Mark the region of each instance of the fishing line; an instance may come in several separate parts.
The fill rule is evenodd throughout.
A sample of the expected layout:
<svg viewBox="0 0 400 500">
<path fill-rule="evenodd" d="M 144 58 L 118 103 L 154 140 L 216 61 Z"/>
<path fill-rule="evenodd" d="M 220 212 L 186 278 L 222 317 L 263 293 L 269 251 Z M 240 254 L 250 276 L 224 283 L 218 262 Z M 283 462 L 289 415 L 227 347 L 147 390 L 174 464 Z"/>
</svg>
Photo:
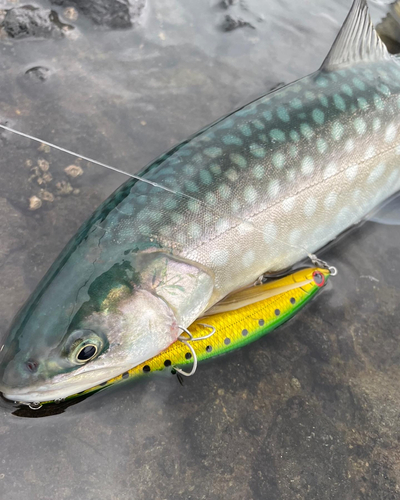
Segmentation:
<svg viewBox="0 0 400 500">
<path fill-rule="evenodd" d="M 83 155 L 78 154 L 70 150 L 43 140 L 28 134 L 24 133 L 2 124 L 0 124 L 0 128 L 12 133 L 45 145 L 67 154 L 84 160 L 115 172 L 132 178 L 168 192 L 175 195 L 179 195 L 185 198 L 193 200 L 200 203 L 219 216 L 225 216 L 225 215 L 214 210 L 208 205 L 205 202 L 194 197 L 174 190 L 136 175 L 125 171 Z M 316 257 L 304 247 L 300 245 L 294 245 L 286 242 L 263 231 L 256 228 L 253 223 L 236 216 L 232 217 L 243 223 L 251 225 L 255 231 L 260 233 L 275 241 L 282 243 L 287 246 L 305 252 L 308 257 L 309 257 L 313 263 Z"/>
</svg>

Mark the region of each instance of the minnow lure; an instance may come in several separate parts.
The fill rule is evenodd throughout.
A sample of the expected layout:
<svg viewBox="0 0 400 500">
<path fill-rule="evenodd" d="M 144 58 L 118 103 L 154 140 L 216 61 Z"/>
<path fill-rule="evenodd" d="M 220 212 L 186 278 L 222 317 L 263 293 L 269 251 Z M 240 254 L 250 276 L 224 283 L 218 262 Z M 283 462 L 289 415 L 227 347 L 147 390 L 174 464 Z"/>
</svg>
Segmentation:
<svg viewBox="0 0 400 500">
<path fill-rule="evenodd" d="M 177 371 L 177 367 L 182 367 L 193 363 L 193 359 L 201 361 L 213 358 L 239 348 L 250 343 L 271 332 L 296 315 L 326 284 L 331 273 L 328 269 L 320 268 L 306 268 L 280 279 L 261 285 L 257 286 L 260 296 L 269 295 L 258 302 L 225 312 L 213 314 L 195 321 L 189 328 L 192 339 L 186 337 L 186 344 L 178 341 L 156 356 L 129 370 L 103 383 L 81 393 L 70 396 L 66 400 L 79 396 L 87 395 L 125 380 L 138 379 L 147 374 L 166 370 Z M 235 296 L 235 302 L 240 303 L 241 297 Z M 210 329 L 215 329 L 215 334 L 209 335 Z M 37 409 L 39 405 L 31 405 L 32 409 Z M 54 401 L 41 402 L 41 404 L 53 403 Z"/>
<path fill-rule="evenodd" d="M 326 244 L 352 225 L 358 223 L 374 208 L 400 189 L 400 62 L 388 53 L 372 25 L 365 0 L 356 0 L 332 48 L 319 71 L 266 95 L 213 124 L 171 150 L 124 184 L 100 206 L 66 247 L 15 319 L 1 354 L 0 389 L 8 399 L 25 402 L 64 398 L 107 381 L 155 356 L 175 342 L 186 328 L 224 297 L 256 281 L 261 275 L 289 268 Z"/>
</svg>

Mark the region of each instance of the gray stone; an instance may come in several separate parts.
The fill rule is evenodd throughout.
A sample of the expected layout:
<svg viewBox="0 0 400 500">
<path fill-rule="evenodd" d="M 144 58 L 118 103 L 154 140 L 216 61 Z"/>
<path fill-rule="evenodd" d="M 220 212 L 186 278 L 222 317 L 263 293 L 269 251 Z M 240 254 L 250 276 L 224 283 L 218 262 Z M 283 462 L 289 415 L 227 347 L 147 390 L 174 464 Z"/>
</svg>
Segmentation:
<svg viewBox="0 0 400 500">
<path fill-rule="evenodd" d="M 122 28 L 131 28 L 139 19 L 145 6 L 146 0 L 50 0 L 53 4 L 65 7 L 74 6 L 96 24 L 115 29 Z"/>
<path fill-rule="evenodd" d="M 63 28 L 70 29 L 71 27 L 60 22 L 57 13 L 50 10 L 27 5 L 28 6 L 18 7 L 8 10 L 4 18 L 2 26 L 5 32 L 12 38 L 36 37 L 43 38 L 60 38 L 64 35 Z"/>
</svg>

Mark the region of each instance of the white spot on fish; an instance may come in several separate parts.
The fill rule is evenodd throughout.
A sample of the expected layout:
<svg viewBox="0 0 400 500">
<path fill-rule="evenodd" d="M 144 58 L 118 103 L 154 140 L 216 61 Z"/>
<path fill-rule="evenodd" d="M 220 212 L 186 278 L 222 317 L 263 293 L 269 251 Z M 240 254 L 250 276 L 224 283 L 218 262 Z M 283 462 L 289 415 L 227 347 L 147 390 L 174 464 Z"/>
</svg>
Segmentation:
<svg viewBox="0 0 400 500">
<path fill-rule="evenodd" d="M 210 147 L 212 148 L 208 148 L 203 151 L 206 155 L 212 158 L 215 158 L 221 156 L 222 152 L 222 149 L 217 147 Z"/>
<path fill-rule="evenodd" d="M 322 154 L 327 150 L 328 146 L 327 142 L 323 139 L 322 138 L 318 138 L 316 142 L 317 147 L 318 151 Z"/>
<path fill-rule="evenodd" d="M 247 203 L 254 203 L 258 197 L 256 189 L 253 186 L 249 185 L 251 186 L 246 186 L 243 192 L 244 199 L 245 199 Z"/>
<path fill-rule="evenodd" d="M 384 163 L 380 163 L 371 173 L 368 178 L 367 181 L 369 184 L 374 182 L 381 177 L 386 169 L 386 164 Z"/>
<path fill-rule="evenodd" d="M 385 134 L 385 142 L 389 143 L 394 141 L 395 137 L 396 139 L 397 129 L 394 124 L 390 124 L 386 129 Z"/>
<path fill-rule="evenodd" d="M 332 138 L 336 141 L 340 140 L 342 137 L 344 132 L 344 128 L 343 124 L 338 121 L 334 122 L 331 128 L 331 132 Z"/>
<path fill-rule="evenodd" d="M 293 229 L 289 235 L 289 242 L 294 245 L 298 243 L 302 236 L 302 231 L 299 229 Z"/>
<path fill-rule="evenodd" d="M 354 150 L 355 144 L 353 139 L 348 139 L 346 142 L 345 146 L 345 150 L 348 152 L 350 152 Z"/>
<path fill-rule="evenodd" d="M 283 106 L 279 106 L 277 110 L 277 114 L 280 119 L 285 122 L 289 122 L 290 118 L 288 113 L 285 107 Z"/>
<path fill-rule="evenodd" d="M 252 172 L 253 176 L 257 179 L 261 179 L 264 175 L 265 170 L 263 165 L 258 164 L 253 167 Z"/>
<path fill-rule="evenodd" d="M 231 168 L 227 170 L 224 175 L 232 182 L 233 182 L 237 181 L 238 177 L 239 177 L 237 172 L 235 169 Z"/>
<path fill-rule="evenodd" d="M 335 94 L 333 98 L 334 102 L 336 108 L 342 111 L 345 111 L 346 107 L 345 101 L 343 99 L 339 94 Z"/>
<path fill-rule="evenodd" d="M 361 90 L 364 91 L 366 88 L 365 84 L 358 78 L 353 78 L 353 82 L 356 87 Z"/>
<path fill-rule="evenodd" d="M 375 132 L 379 130 L 381 126 L 381 121 L 377 116 L 375 119 L 374 117 L 373 124 L 373 129 Z"/>
<path fill-rule="evenodd" d="M 286 173 L 287 179 L 292 182 L 295 179 L 296 175 L 296 170 L 294 169 L 289 169 L 291 170 L 287 170 Z"/>
<path fill-rule="evenodd" d="M 201 236 L 202 232 L 200 225 L 194 222 L 193 222 L 189 224 L 188 229 L 189 237 L 192 238 L 198 238 Z"/>
<path fill-rule="evenodd" d="M 234 153 L 230 155 L 230 157 L 231 161 L 238 165 L 241 168 L 246 168 L 247 166 L 247 161 L 242 155 L 235 153 Z"/>
<path fill-rule="evenodd" d="M 369 107 L 369 105 L 365 98 L 358 98 L 357 100 L 358 106 L 361 110 L 366 111 Z"/>
<path fill-rule="evenodd" d="M 300 99 L 296 98 L 295 98 L 290 101 L 290 106 L 295 109 L 300 109 L 302 107 L 302 103 Z M 400 106 L 400 100 L 399 102 L 399 108 Z"/>
<path fill-rule="evenodd" d="M 273 141 L 284 142 L 285 140 L 285 134 L 282 130 L 278 129 L 274 129 L 270 131 L 270 136 Z"/>
<path fill-rule="evenodd" d="M 212 192 L 207 192 L 205 196 L 205 200 L 207 204 L 212 205 L 214 205 L 216 202 L 216 195 Z"/>
<path fill-rule="evenodd" d="M 285 162 L 285 156 L 283 153 L 279 152 L 278 152 L 274 154 L 272 158 L 272 161 L 275 167 L 280 169 L 281 168 L 284 166 Z"/>
<path fill-rule="evenodd" d="M 359 135 L 363 135 L 366 131 L 367 130 L 367 126 L 365 120 L 361 118 L 356 118 L 353 123 L 356 131 Z"/>
<path fill-rule="evenodd" d="M 345 170 L 345 174 L 348 180 L 352 180 L 356 177 L 358 170 L 358 165 L 354 165 L 349 167 Z"/>
<path fill-rule="evenodd" d="M 252 265 L 255 259 L 255 254 L 253 250 L 248 250 L 242 257 L 242 262 L 245 267 L 248 267 Z"/>
<path fill-rule="evenodd" d="M 282 207 L 283 211 L 287 213 L 293 210 L 295 203 L 295 197 L 289 197 L 291 198 L 286 198 L 282 203 Z"/>
<path fill-rule="evenodd" d="M 226 199 L 227 199 L 230 197 L 231 193 L 231 188 L 226 184 L 221 184 L 218 189 L 219 195 L 220 193 L 221 198 Z"/>
<path fill-rule="evenodd" d="M 240 204 L 239 200 L 235 199 L 231 202 L 231 208 L 232 212 L 236 212 L 241 208 L 241 204 Z"/>
<path fill-rule="evenodd" d="M 337 194 L 334 192 L 330 192 L 327 196 L 324 201 L 324 207 L 328 210 L 332 209 L 336 203 L 337 201 Z"/>
<path fill-rule="evenodd" d="M 275 224 L 271 222 L 268 222 L 264 227 L 264 240 L 265 242 L 270 243 L 275 239 L 277 232 L 277 228 Z"/>
<path fill-rule="evenodd" d="M 250 153 L 254 156 L 258 158 L 264 158 L 266 154 L 266 149 L 261 146 L 257 144 L 251 144 L 250 147 Z"/>
<path fill-rule="evenodd" d="M 341 226 L 342 225 L 347 224 L 347 225 L 351 224 L 355 217 L 354 216 L 354 211 L 350 210 L 349 207 L 345 207 L 340 210 L 340 211 L 337 216 L 336 219 L 337 224 Z"/>
<path fill-rule="evenodd" d="M 332 162 L 328 164 L 323 173 L 323 176 L 324 180 L 325 180 L 331 177 L 337 173 L 338 169 L 337 170 L 337 165 L 334 163 Z"/>
<path fill-rule="evenodd" d="M 241 146 L 243 143 L 243 141 L 238 137 L 232 134 L 228 135 L 225 135 L 222 139 L 225 145 L 236 145 Z"/>
<path fill-rule="evenodd" d="M 278 195 L 280 188 L 279 183 L 280 182 L 276 179 L 269 183 L 268 189 L 268 193 L 270 197 L 274 198 Z"/>
<path fill-rule="evenodd" d="M 237 229 L 238 233 L 241 235 L 247 235 L 250 233 L 254 232 L 254 226 L 247 222 L 244 222 L 238 226 Z"/>
<path fill-rule="evenodd" d="M 323 124 L 325 119 L 325 115 L 323 111 L 317 108 L 313 110 L 312 115 L 313 119 L 317 124 L 321 125 Z"/>
<path fill-rule="evenodd" d="M 229 220 L 225 219 L 226 218 L 221 218 L 216 222 L 215 227 L 218 234 L 222 234 L 223 233 L 230 228 L 230 225 Z"/>
<path fill-rule="evenodd" d="M 365 152 L 364 156 L 364 160 L 367 160 L 373 158 L 375 155 L 375 147 L 372 145 L 370 145 Z"/>
<path fill-rule="evenodd" d="M 311 217 L 315 212 L 317 207 L 317 201 L 315 198 L 311 197 L 306 200 L 304 207 L 304 213 L 307 217 Z"/>
<path fill-rule="evenodd" d="M 300 130 L 303 136 L 307 139 L 311 139 L 315 134 L 311 126 L 306 123 L 302 123 L 300 126 Z"/>
<path fill-rule="evenodd" d="M 217 267 L 221 267 L 227 264 L 227 263 L 229 259 L 229 254 L 228 250 L 224 249 L 216 249 L 212 250 L 210 255 L 212 263 Z"/>
<path fill-rule="evenodd" d="M 314 161 L 312 157 L 308 156 L 307 156 L 303 159 L 302 163 L 301 168 L 303 174 L 306 175 L 310 175 L 313 173 L 314 169 Z"/>
</svg>

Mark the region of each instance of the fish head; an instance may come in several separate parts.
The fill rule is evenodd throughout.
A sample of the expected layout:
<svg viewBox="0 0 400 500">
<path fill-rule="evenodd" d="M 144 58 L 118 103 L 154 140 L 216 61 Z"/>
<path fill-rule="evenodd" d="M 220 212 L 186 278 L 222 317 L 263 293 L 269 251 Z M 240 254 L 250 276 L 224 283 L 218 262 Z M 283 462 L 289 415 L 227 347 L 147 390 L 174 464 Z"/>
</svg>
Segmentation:
<svg viewBox="0 0 400 500">
<path fill-rule="evenodd" d="M 187 327 L 206 307 L 213 288 L 213 279 L 208 273 L 191 264 L 158 252 L 123 257 L 120 262 L 107 265 L 103 262 L 92 264 L 90 272 L 86 273 L 84 267 L 72 266 L 67 261 L 57 272 L 47 276 L 29 301 L 14 320 L 0 356 L 0 390 L 6 399 L 24 403 L 36 403 L 51 400 L 60 400 L 105 382 L 156 355 L 177 340 L 181 332 L 181 326 Z"/>
</svg>

